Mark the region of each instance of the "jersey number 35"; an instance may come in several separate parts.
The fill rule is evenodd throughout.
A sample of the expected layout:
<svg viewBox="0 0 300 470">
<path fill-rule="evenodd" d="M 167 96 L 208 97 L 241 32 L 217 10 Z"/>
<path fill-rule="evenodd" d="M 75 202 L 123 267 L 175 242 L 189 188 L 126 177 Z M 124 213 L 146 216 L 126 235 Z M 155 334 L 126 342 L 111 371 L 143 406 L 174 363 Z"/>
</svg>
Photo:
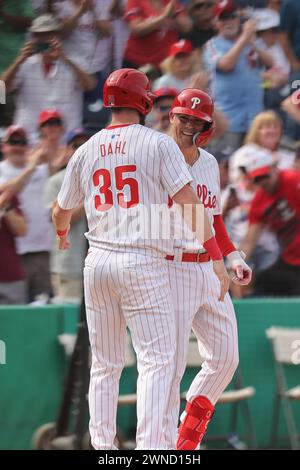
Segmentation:
<svg viewBox="0 0 300 470">
<path fill-rule="evenodd" d="M 99 169 L 94 172 L 93 177 L 93 185 L 98 188 L 99 194 L 94 196 L 94 204 L 97 211 L 107 211 L 116 203 L 123 208 L 129 208 L 139 203 L 139 196 L 138 181 L 132 177 L 124 176 L 124 173 L 132 173 L 136 171 L 136 165 L 122 165 L 124 166 L 119 166 L 114 169 L 115 182 L 112 188 L 112 181 L 111 172 L 107 169 Z M 129 186 L 130 195 L 126 200 L 124 194 L 122 191 L 126 185 Z M 113 201 L 115 197 L 117 201 Z"/>
</svg>

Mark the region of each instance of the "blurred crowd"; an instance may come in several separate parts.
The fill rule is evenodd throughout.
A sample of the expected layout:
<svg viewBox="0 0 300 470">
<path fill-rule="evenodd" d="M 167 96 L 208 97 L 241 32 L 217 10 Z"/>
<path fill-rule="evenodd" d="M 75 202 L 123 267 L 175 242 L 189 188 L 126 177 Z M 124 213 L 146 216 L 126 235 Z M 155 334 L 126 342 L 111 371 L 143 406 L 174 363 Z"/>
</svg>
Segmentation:
<svg viewBox="0 0 300 470">
<path fill-rule="evenodd" d="M 1 141 L 0 164 L 0 304 L 80 302 L 82 294 L 82 270 L 87 247 L 85 242 L 86 220 L 83 206 L 78 207 L 73 215 L 70 234 L 71 250 L 61 252 L 57 250 L 51 220 L 51 210 L 61 185 L 67 164 L 77 148 L 109 122 L 110 112 L 103 107 L 102 90 L 105 79 L 111 71 L 123 67 L 137 68 L 147 74 L 156 97 L 153 110 L 146 120 L 146 125 L 165 133 L 169 132 L 169 111 L 174 97 L 183 89 L 189 87 L 198 88 L 211 94 L 215 102 L 215 132 L 206 149 L 215 156 L 219 164 L 223 217 L 234 244 L 246 252 L 254 271 L 254 282 L 247 288 L 232 287 L 231 293 L 235 297 L 266 295 L 300 295 L 300 0 L 294 0 L 31 0 L 0 0 L 0 135 Z M 252 171 L 258 160 L 266 163 L 263 171 Z"/>
</svg>

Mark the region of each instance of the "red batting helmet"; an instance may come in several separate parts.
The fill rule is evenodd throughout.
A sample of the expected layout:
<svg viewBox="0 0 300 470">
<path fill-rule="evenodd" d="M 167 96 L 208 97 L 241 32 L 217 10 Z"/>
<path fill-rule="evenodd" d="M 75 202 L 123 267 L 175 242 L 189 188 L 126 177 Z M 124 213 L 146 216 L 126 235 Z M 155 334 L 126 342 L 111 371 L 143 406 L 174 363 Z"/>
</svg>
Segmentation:
<svg viewBox="0 0 300 470">
<path fill-rule="evenodd" d="M 105 83 L 103 93 L 104 106 L 113 108 L 122 107 L 134 109 L 143 115 L 147 115 L 152 109 L 154 95 L 151 93 L 149 81 L 145 74 L 137 70 L 128 68 L 124 68 L 115 71 L 110 74 Z"/>
<path fill-rule="evenodd" d="M 188 115 L 205 121 L 206 124 L 195 140 L 195 144 L 198 146 L 202 146 L 206 145 L 214 129 L 214 123 L 213 119 L 214 105 L 212 98 L 206 93 L 198 89 L 188 88 L 182 91 L 174 100 L 171 108 L 170 113 Z"/>
</svg>

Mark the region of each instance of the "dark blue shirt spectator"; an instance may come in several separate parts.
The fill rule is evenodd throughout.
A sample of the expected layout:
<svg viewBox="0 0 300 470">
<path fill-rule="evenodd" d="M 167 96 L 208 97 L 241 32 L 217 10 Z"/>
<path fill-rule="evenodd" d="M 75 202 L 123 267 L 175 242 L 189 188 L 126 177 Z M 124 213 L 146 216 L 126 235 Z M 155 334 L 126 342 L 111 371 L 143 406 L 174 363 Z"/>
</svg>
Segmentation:
<svg viewBox="0 0 300 470">
<path fill-rule="evenodd" d="M 293 51 L 296 57 L 300 60 L 300 0 L 287 0 L 283 2 L 281 9 L 281 22 L 280 29 L 288 34 Z"/>
</svg>

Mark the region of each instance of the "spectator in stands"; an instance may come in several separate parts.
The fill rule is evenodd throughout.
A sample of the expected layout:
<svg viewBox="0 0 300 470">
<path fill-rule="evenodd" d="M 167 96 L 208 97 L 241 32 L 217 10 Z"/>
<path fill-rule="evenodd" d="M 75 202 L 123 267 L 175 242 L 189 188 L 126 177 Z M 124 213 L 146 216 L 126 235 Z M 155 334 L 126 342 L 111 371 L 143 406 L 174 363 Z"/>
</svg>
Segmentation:
<svg viewBox="0 0 300 470">
<path fill-rule="evenodd" d="M 253 198 L 255 194 L 255 189 L 251 181 L 248 180 L 245 174 L 245 170 L 239 169 L 238 178 L 229 180 L 228 185 L 222 193 L 222 213 L 227 229 L 234 244 L 240 248 L 241 243 L 247 232 L 249 224 L 248 221 L 248 215 Z M 258 273 L 267 269 L 277 261 L 279 254 L 279 249 L 276 235 L 272 233 L 268 230 L 264 229 L 256 243 L 255 248 L 249 260 L 254 273 L 254 277 Z M 241 155 L 239 163 L 243 169 L 252 157 L 252 160 L 256 154 L 257 158 L 261 153 L 265 154 L 267 151 L 257 147 L 248 149 L 248 153 L 244 152 L 243 159 Z M 249 293 L 244 289 L 240 289 L 234 288 L 234 295 L 240 297 Z M 229 153 L 229 148 L 222 151 L 227 154 Z M 218 154 L 215 155 L 219 158 Z"/>
<path fill-rule="evenodd" d="M 17 238 L 17 250 L 21 257 L 24 270 L 26 274 L 27 299 L 31 302 L 40 294 L 50 295 L 51 289 L 49 262 L 49 253 L 52 248 L 53 242 L 52 225 L 47 212 L 43 205 L 42 196 L 45 184 L 49 175 L 49 168 L 47 163 L 40 164 L 43 158 L 42 150 L 36 150 L 30 163 L 26 162 L 27 140 L 25 130 L 17 126 L 11 126 L 7 130 L 3 140 L 2 149 L 4 160 L 0 162 L 0 177 L 1 181 L 0 190 L 9 192 L 11 194 L 18 194 L 21 208 L 27 223 L 27 235 Z"/>
<path fill-rule="evenodd" d="M 170 125 L 169 113 L 174 99 L 177 96 L 178 92 L 175 88 L 169 88 L 161 88 L 155 91 L 156 99 L 154 103 L 153 111 L 154 117 L 154 123 L 152 127 L 157 130 L 164 133 L 168 133 Z"/>
<path fill-rule="evenodd" d="M 240 167 L 243 167 L 248 157 L 251 158 L 255 152 L 262 149 L 266 149 L 271 152 L 275 163 L 278 165 L 279 169 L 285 169 L 292 168 L 295 157 L 295 152 L 290 151 L 280 147 L 280 142 L 283 130 L 283 125 L 279 116 L 273 111 L 264 111 L 256 116 L 251 124 L 251 125 L 245 139 L 245 144 L 232 155 L 230 159 L 230 178 L 233 183 L 239 179 L 240 173 Z"/>
<path fill-rule="evenodd" d="M 65 149 L 61 142 L 64 131 L 63 118 L 59 111 L 53 108 L 42 110 L 38 118 L 39 140 L 37 144 L 28 155 L 28 160 L 30 160 L 32 155 L 38 150 L 42 153 L 42 159 L 43 163 L 48 163 L 50 174 L 54 174 L 65 165 L 65 161 L 64 157 Z"/>
<path fill-rule="evenodd" d="M 74 301 L 80 303 L 83 291 L 83 267 L 87 244 L 84 235 L 86 228 L 86 221 L 83 203 L 76 208 L 72 216 L 69 236 L 71 244 L 70 249 L 63 251 L 54 246 L 51 255 L 51 262 L 52 284 L 56 302 Z M 66 153 L 65 168 L 62 169 L 48 180 L 44 191 L 44 201 L 48 211 L 50 221 L 52 208 L 60 189 L 66 170 L 67 163 L 78 148 L 87 141 L 88 137 L 84 128 L 77 128 L 67 133 L 65 137 L 66 149 Z"/>
<path fill-rule="evenodd" d="M 222 110 L 229 121 L 229 128 L 222 138 L 210 145 L 210 150 L 213 154 L 228 146 L 235 150 L 241 145 L 245 134 L 254 116 L 263 109 L 263 92 L 261 86 L 261 70 L 260 65 L 262 60 L 268 66 L 272 66 L 273 62 L 270 56 L 257 48 L 254 42 L 255 34 L 255 21 L 250 19 L 241 26 L 241 19 L 238 13 L 237 8 L 231 0 L 225 0 L 218 4 L 216 11 L 219 34 L 207 43 L 205 49 L 205 62 L 211 73 L 212 85 L 212 90 L 216 105 Z"/>
<path fill-rule="evenodd" d="M 193 27 L 191 31 L 180 36 L 192 42 L 194 48 L 201 49 L 204 44 L 210 39 L 217 34 L 217 31 L 215 23 L 214 8 L 217 0 L 191 0 L 188 9 L 188 11 L 193 23 Z"/>
<path fill-rule="evenodd" d="M 295 82 L 297 87 L 300 79 L 300 4 L 299 0 L 285 0 L 282 4 L 280 14 L 281 18 L 280 27 L 281 32 L 280 37 L 282 46 L 286 56 L 289 61 L 291 68 L 290 80 L 291 90 L 293 92 L 295 88 Z M 287 132 L 290 137 L 295 140 L 300 139 L 300 126 L 295 122 L 291 120 L 288 120 L 287 125 Z"/>
<path fill-rule="evenodd" d="M 66 56 L 59 41 L 59 25 L 56 19 L 50 15 L 44 15 L 35 19 L 30 29 L 33 35 L 33 41 L 26 44 L 13 64 L 4 72 L 2 79 L 5 83 L 8 92 L 16 89 L 16 103 L 15 122 L 23 126 L 26 130 L 31 142 L 36 142 L 38 135 L 33 125 L 37 120 L 38 116 L 42 109 L 53 107 L 59 108 L 63 116 L 66 130 L 80 125 L 82 118 L 82 106 L 83 90 L 92 90 L 96 84 L 94 78 L 83 70 Z"/>
<path fill-rule="evenodd" d="M 95 74 L 97 79 L 96 94 L 101 87 L 100 84 L 105 80 L 111 61 L 112 40 L 111 42 L 112 25 L 110 19 L 110 12 L 111 0 L 103 0 L 99 1 L 91 0 L 65 0 L 54 4 L 54 11 L 60 22 L 64 49 L 67 56 L 84 70 L 91 74 Z M 97 96 L 89 101 L 96 101 Z"/>
<path fill-rule="evenodd" d="M 128 22 L 130 34 L 125 50 L 124 55 L 123 67 L 130 67 L 137 68 L 147 63 L 150 63 L 158 67 L 161 62 L 167 57 L 170 46 L 178 40 L 178 33 L 188 32 L 192 26 L 191 21 L 184 9 L 177 0 L 128 0 L 125 12 L 125 20 Z"/>
<path fill-rule="evenodd" d="M 25 219 L 18 206 L 17 198 L 12 197 L 8 203 L 6 200 L 3 206 L 1 202 L 1 191 L 0 194 L 0 257 L 1 261 L 0 266 L 0 305 L 17 304 L 26 304 L 25 276 L 20 259 L 16 251 L 15 236 L 24 236 L 26 233 L 26 224 Z"/>
<path fill-rule="evenodd" d="M 24 42 L 26 31 L 30 25 L 34 17 L 34 13 L 29 0 L 20 1 L 0 0 L 0 76 L 9 65 L 14 61 L 18 54 L 20 49 Z M 6 95 L 6 107 L 1 106 L 0 119 L 0 127 L 6 127 L 11 124 L 14 111 L 14 103 L 12 97 Z M 0 98 L 0 103 L 2 102 Z"/>
<path fill-rule="evenodd" d="M 280 105 L 284 98 L 289 95 L 290 91 L 289 82 L 290 64 L 282 48 L 279 37 L 279 32 L 280 16 L 276 11 L 268 9 L 261 9 L 255 12 L 256 28 L 258 38 L 257 41 L 257 46 L 271 55 L 273 59 L 273 66 L 267 69 L 263 74 L 263 84 L 265 91 L 264 101 L 266 109 L 272 109 L 280 113 Z M 284 117 L 282 112 L 282 117 Z"/>
<path fill-rule="evenodd" d="M 110 9 L 110 13 L 112 21 L 112 69 L 114 70 L 122 68 L 125 47 L 128 40 L 129 34 L 128 24 L 124 20 L 124 15 L 126 3 L 126 0 L 113 0 Z"/>
<path fill-rule="evenodd" d="M 300 172 L 295 170 L 278 170 L 274 164 L 271 154 L 261 152 L 259 157 L 256 153 L 246 167 L 247 176 L 257 189 L 249 211 L 249 229 L 240 247 L 250 257 L 256 245 L 258 238 L 265 227 L 269 228 L 277 235 L 281 245 L 281 257 L 273 266 L 256 277 L 256 288 L 259 294 L 277 296 L 300 296 Z"/>
<path fill-rule="evenodd" d="M 280 25 L 282 46 L 287 57 L 290 63 L 293 74 L 292 80 L 293 79 L 299 78 L 300 74 L 300 4 L 298 0 L 285 0 L 282 4 L 280 15 L 281 15 L 281 21 Z"/>
<path fill-rule="evenodd" d="M 195 65 L 196 57 L 193 53 L 193 47 L 190 41 L 181 38 L 181 40 L 171 45 L 168 52 L 168 56 L 161 65 L 161 69 L 165 72 L 154 84 L 154 90 L 166 87 L 171 88 L 175 88 L 179 92 L 190 85 Z"/>
</svg>

